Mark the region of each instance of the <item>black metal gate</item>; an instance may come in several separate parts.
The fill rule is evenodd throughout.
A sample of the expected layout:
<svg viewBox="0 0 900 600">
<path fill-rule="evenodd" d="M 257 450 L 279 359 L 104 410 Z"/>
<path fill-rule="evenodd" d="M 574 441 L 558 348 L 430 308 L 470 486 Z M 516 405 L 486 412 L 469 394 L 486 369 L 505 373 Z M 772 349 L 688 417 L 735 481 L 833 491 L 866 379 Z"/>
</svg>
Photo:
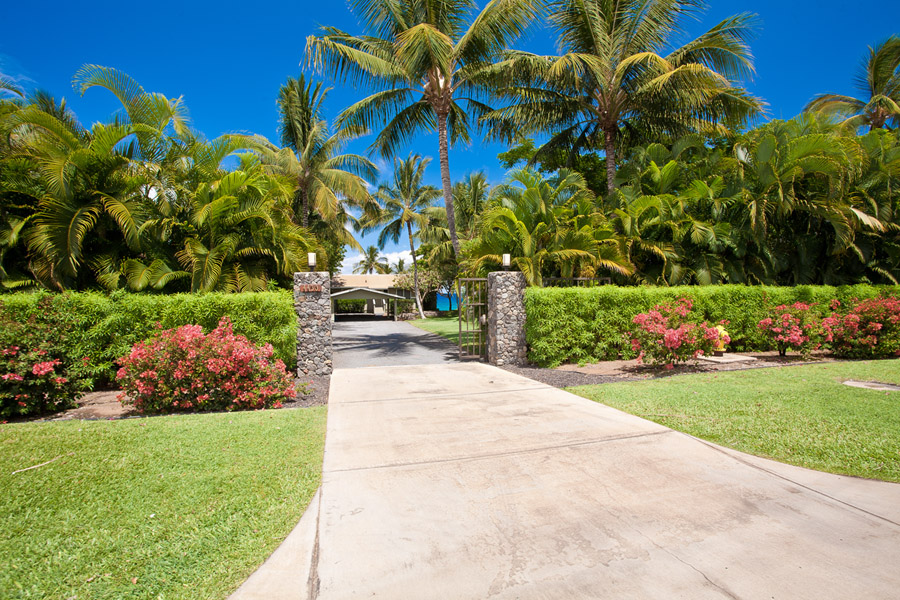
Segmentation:
<svg viewBox="0 0 900 600">
<path fill-rule="evenodd" d="M 486 278 L 458 278 L 457 283 L 458 319 L 459 327 L 458 347 L 460 360 L 469 359 L 486 360 L 487 346 L 487 317 L 488 307 Z"/>
</svg>

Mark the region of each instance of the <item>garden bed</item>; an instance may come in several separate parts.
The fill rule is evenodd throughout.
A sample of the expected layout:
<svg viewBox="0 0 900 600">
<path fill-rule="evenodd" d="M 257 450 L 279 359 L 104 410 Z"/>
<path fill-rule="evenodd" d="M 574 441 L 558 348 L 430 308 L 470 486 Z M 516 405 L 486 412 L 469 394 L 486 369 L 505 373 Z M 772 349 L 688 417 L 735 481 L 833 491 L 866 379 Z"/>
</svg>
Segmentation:
<svg viewBox="0 0 900 600">
<path fill-rule="evenodd" d="M 698 360 L 690 360 L 683 364 L 670 369 L 663 366 L 640 363 L 636 359 L 603 361 L 581 365 L 569 364 L 553 368 L 543 368 L 533 365 L 519 367 L 513 366 L 501 367 L 507 370 L 538 381 L 560 388 L 583 385 L 647 380 L 691 373 L 704 373 L 802 365 L 838 361 L 826 352 L 814 352 L 807 358 L 797 355 L 780 356 L 776 350 L 765 352 L 743 352 L 739 355 L 753 357 L 754 361 L 719 364 Z M 732 356 L 738 353 L 727 353 Z"/>
<path fill-rule="evenodd" d="M 85 393 L 77 402 L 77 407 L 59 413 L 30 420 L 56 421 L 79 420 L 116 419 L 143 416 L 132 407 L 121 403 L 117 397 L 120 392 L 115 389 Z M 296 379 L 298 387 L 302 384 L 306 383 L 306 394 L 299 393 L 293 401 L 284 402 L 282 408 L 302 408 L 327 405 L 331 377 L 325 377 L 306 377 Z"/>
</svg>

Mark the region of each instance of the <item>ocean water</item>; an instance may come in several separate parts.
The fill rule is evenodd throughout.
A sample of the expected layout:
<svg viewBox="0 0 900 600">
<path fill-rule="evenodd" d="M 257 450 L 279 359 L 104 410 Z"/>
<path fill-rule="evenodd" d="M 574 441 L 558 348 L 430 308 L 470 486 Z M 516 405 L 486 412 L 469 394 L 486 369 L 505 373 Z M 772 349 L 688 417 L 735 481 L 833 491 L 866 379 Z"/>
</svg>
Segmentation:
<svg viewBox="0 0 900 600">
<path fill-rule="evenodd" d="M 449 294 L 437 293 L 436 302 L 436 307 L 438 311 L 444 311 L 457 310 L 458 304 L 457 295 L 454 293 Z"/>
</svg>

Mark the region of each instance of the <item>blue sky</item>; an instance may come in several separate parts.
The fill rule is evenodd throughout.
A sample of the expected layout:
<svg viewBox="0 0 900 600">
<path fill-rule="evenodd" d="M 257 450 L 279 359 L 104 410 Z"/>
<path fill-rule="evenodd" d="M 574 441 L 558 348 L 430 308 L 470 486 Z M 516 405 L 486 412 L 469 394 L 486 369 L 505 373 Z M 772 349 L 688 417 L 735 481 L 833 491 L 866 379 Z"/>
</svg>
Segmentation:
<svg viewBox="0 0 900 600">
<path fill-rule="evenodd" d="M 85 125 L 108 118 L 119 107 L 110 93 L 94 88 L 81 98 L 71 87 L 72 76 L 82 64 L 93 63 L 122 69 L 140 82 L 146 90 L 184 99 L 194 126 L 211 138 L 230 132 L 255 132 L 277 140 L 276 95 L 285 78 L 300 74 L 306 37 L 325 24 L 360 34 L 361 29 L 344 1 L 328 0 L 317 2 L 203 2 L 160 0 L 149 4 L 105 1 L 68 2 L 4 2 L 0 10 L 4 31 L 0 39 L 0 71 L 19 80 L 27 89 L 41 88 L 65 99 Z M 868 46 L 895 33 L 900 34 L 900 1 L 877 0 L 859 6 L 833 0 L 714 0 L 698 21 L 689 23 L 688 35 L 696 36 L 727 16 L 742 12 L 757 13 L 760 27 L 751 47 L 756 58 L 756 76 L 746 84 L 750 91 L 767 101 L 771 118 L 789 118 L 797 114 L 813 95 L 826 92 L 853 93 L 852 77 Z M 474 170 L 484 170 L 492 182 L 500 182 L 505 174 L 497 163 L 496 154 L 505 148 L 477 142 L 450 150 L 451 178 L 457 179 Z M 335 85 L 328 99 L 329 118 L 364 95 L 365 91 Z M 554 45 L 547 31 L 537 30 L 516 47 L 550 53 Z M 431 134 L 418 137 L 407 150 L 437 157 L 437 135 Z M 429 168 L 428 181 L 439 186 L 439 172 L 436 159 Z M 363 153 L 369 143 L 362 139 L 349 149 Z M 404 239 L 399 245 L 386 247 L 388 253 L 408 247 Z M 374 243 L 374 235 L 362 241 Z"/>
</svg>

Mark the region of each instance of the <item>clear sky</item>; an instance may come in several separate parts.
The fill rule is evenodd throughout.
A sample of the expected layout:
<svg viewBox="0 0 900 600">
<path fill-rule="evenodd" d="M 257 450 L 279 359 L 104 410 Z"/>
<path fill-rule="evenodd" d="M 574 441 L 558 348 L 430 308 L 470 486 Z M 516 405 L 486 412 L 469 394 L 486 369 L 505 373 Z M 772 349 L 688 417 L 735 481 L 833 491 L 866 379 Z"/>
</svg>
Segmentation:
<svg viewBox="0 0 900 600">
<path fill-rule="evenodd" d="M 286 2 L 184 1 L 128 2 L 104 0 L 34 2 L 10 0 L 0 5 L 0 72 L 17 79 L 27 90 L 40 88 L 65 99 L 85 125 L 108 118 L 119 104 L 106 90 L 91 89 L 81 98 L 71 87 L 72 76 L 82 64 L 93 63 L 122 69 L 141 83 L 146 90 L 184 99 L 194 127 L 210 138 L 229 132 L 254 132 L 277 141 L 276 93 L 286 78 L 300 74 L 306 37 L 325 24 L 356 33 L 363 32 L 345 2 L 336 0 Z M 758 14 L 758 34 L 751 47 L 756 58 L 756 76 L 746 84 L 750 91 L 768 102 L 771 118 L 789 118 L 797 114 L 813 95 L 826 92 L 855 94 L 851 80 L 868 46 L 900 31 L 900 0 L 874 0 L 861 6 L 832 0 L 711 0 L 709 10 L 689 25 L 688 35 L 696 36 L 731 14 L 746 12 Z M 455 180 L 472 171 L 483 170 L 494 184 L 505 176 L 495 157 L 504 147 L 477 142 L 453 149 L 450 154 L 451 176 Z M 434 157 L 428 173 L 429 184 L 439 185 L 436 134 L 419 136 L 407 150 Z M 363 97 L 366 91 L 335 85 L 328 99 L 328 118 L 333 118 L 345 106 Z M 537 30 L 515 46 L 542 53 L 554 50 L 549 31 Z M 369 142 L 360 139 L 349 150 L 364 153 Z M 388 253 L 409 247 L 404 239 L 399 245 L 386 247 Z M 373 244 L 374 235 L 362 241 Z"/>
</svg>

